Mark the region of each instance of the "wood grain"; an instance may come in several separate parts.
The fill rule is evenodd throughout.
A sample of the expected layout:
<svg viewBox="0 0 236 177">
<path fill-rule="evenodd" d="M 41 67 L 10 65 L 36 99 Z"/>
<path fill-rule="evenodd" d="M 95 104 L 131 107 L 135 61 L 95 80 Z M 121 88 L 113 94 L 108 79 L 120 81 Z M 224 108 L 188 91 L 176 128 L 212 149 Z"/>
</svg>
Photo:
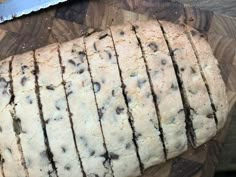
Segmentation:
<svg viewBox="0 0 236 177">
<path fill-rule="evenodd" d="M 146 170 L 143 177 L 177 177 L 187 175 L 186 177 L 210 177 L 214 172 L 228 128 L 230 125 L 230 120 L 236 113 L 236 109 L 235 105 L 236 99 L 236 54 L 235 50 L 236 42 L 235 38 L 236 36 L 236 22 L 235 18 L 220 15 L 208 10 L 206 10 L 214 4 L 214 11 L 233 15 L 236 11 L 232 13 L 233 6 L 229 7 L 228 3 L 233 0 L 229 0 L 226 4 L 219 0 L 203 2 L 207 0 L 197 0 L 201 3 L 197 6 L 193 0 L 180 0 L 176 2 L 169 0 L 82 0 L 80 1 L 71 1 L 18 19 L 0 25 L 0 60 L 12 55 L 28 51 L 34 49 L 56 42 L 64 42 L 79 37 L 88 32 L 94 31 L 92 29 L 100 30 L 105 28 L 110 25 L 122 24 L 128 21 L 145 20 L 152 18 L 163 19 L 177 23 L 184 22 L 206 34 L 216 57 L 218 58 L 221 71 L 224 80 L 227 86 L 230 105 L 232 107 L 227 125 L 215 138 L 215 139 L 196 149 L 190 149 L 179 157 Z M 191 7 L 185 5 L 179 2 L 184 2 L 195 6 Z M 201 10 L 195 7 L 201 7 L 206 5 L 205 11 Z M 235 138 L 229 139 L 231 143 L 236 142 Z M 224 159 L 225 164 L 231 162 Z M 223 4 L 222 8 L 216 4 Z M 231 146 L 226 143 L 227 149 Z M 228 157 L 230 153 L 225 153 Z M 225 9 L 229 10 L 227 13 Z"/>
<path fill-rule="evenodd" d="M 172 2 L 178 1 L 179 2 L 190 5 L 194 7 L 195 7 L 206 10 L 216 12 L 214 13 L 223 14 L 233 17 L 236 17 L 236 1 L 234 0 L 228 0 L 224 1 L 220 0 L 172 0 Z"/>
</svg>

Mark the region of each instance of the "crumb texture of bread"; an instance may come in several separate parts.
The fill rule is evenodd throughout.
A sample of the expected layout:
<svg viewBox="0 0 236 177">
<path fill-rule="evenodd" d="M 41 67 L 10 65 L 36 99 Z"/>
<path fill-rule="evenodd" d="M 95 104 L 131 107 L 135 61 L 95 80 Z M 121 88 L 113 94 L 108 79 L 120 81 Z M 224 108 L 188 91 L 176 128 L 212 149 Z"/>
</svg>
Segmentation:
<svg viewBox="0 0 236 177">
<path fill-rule="evenodd" d="M 0 177 L 134 177 L 141 176 L 146 169 L 164 162 L 181 154 L 191 146 L 195 148 L 205 143 L 214 137 L 219 130 L 223 128 L 227 118 L 228 108 L 226 89 L 217 62 L 209 45 L 200 33 L 189 27 L 162 21 L 151 20 L 144 22 L 137 21 L 118 26 L 112 26 L 105 31 L 93 33 L 65 43 L 57 43 L 26 53 L 10 57 L 0 61 Z"/>
</svg>

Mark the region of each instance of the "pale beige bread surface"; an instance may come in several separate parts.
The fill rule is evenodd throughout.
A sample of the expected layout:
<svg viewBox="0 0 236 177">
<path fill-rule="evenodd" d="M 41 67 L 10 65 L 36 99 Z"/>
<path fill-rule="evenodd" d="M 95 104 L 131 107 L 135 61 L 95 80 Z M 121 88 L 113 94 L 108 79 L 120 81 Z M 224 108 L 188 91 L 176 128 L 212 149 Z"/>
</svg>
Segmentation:
<svg viewBox="0 0 236 177">
<path fill-rule="evenodd" d="M 99 111 L 106 143 L 111 159 L 111 161 L 115 177 L 134 176 L 140 175 L 139 163 L 137 157 L 135 147 L 132 140 L 132 130 L 129 123 L 128 118 L 127 109 L 124 98 L 122 92 L 121 84 L 117 62 L 111 36 L 110 35 L 109 30 L 101 33 L 96 33 L 93 35 L 85 38 L 86 50 L 91 72 L 93 79 L 93 83 Z M 104 36 L 106 38 L 99 39 Z"/>
<path fill-rule="evenodd" d="M 22 164 L 21 155 L 17 145 L 17 141 L 13 127 L 13 119 L 11 113 L 12 111 L 13 113 L 13 106 L 9 103 L 11 99 L 10 86 L 9 81 L 10 83 L 9 72 L 9 64 L 12 58 L 13 57 L 10 57 L 0 62 L 0 99 L 1 97 L 0 104 L 0 125 L 1 129 L 0 134 L 0 145 L 1 155 L 4 162 L 3 161 L 3 166 L 5 174 L 6 177 L 22 177 L 26 175 Z"/>
<path fill-rule="evenodd" d="M 49 144 L 51 149 L 59 177 L 64 176 L 79 177 L 83 177 L 82 172 L 80 167 L 80 163 L 76 151 L 73 138 L 69 117 L 68 118 L 67 105 L 65 95 L 63 88 L 61 74 L 61 68 L 59 62 L 58 51 L 58 44 L 54 44 L 47 47 L 36 50 L 35 54 L 37 63 L 39 68 L 38 77 L 38 83 L 40 87 L 39 91 L 42 105 L 42 109 L 46 126 Z"/>
<path fill-rule="evenodd" d="M 119 64 L 121 70 L 121 74 L 125 87 L 124 86 L 125 93 L 128 99 L 128 105 L 132 120 L 135 131 L 135 140 L 137 141 L 138 151 L 141 161 L 145 168 L 147 168 L 161 162 L 165 161 L 164 156 L 163 146 L 160 138 L 160 134 L 158 122 L 158 118 L 156 112 L 152 94 L 148 77 L 146 70 L 145 63 L 143 59 L 141 49 L 138 43 L 138 41 L 134 32 L 131 25 L 124 26 L 119 26 L 111 27 L 111 31 L 115 46 L 115 49 L 117 53 Z"/>
<path fill-rule="evenodd" d="M 60 47 L 60 53 L 62 60 L 62 65 L 65 69 L 63 74 L 66 86 L 66 92 L 68 96 L 68 101 L 71 113 L 73 114 L 72 116 L 78 149 L 83 163 L 84 170 L 88 176 L 98 175 L 99 176 L 104 176 L 108 177 L 111 176 L 111 168 L 106 158 L 102 155 L 106 153 L 102 133 L 99 122 L 99 118 L 97 110 L 93 91 L 93 87 L 88 69 L 83 38 L 81 38 L 62 44 Z"/>
<path fill-rule="evenodd" d="M 55 172 L 53 172 L 52 167 L 49 161 L 47 154 L 44 137 L 39 112 L 35 91 L 35 86 L 34 65 L 33 52 L 29 52 L 21 55 L 14 56 L 12 64 L 13 91 L 17 93 L 14 98 L 16 114 L 16 118 L 20 120 L 21 130 L 19 135 L 21 139 L 21 143 L 24 154 L 25 159 L 27 168 L 30 176 L 38 177 L 45 176 L 49 173 L 53 176 L 55 176 Z"/>
<path fill-rule="evenodd" d="M 144 54 L 148 67 L 153 88 L 154 93 L 155 93 L 160 114 L 160 123 L 163 130 L 164 135 L 164 140 L 167 151 L 167 160 L 178 155 L 185 151 L 187 148 L 187 142 L 185 118 L 182 101 L 179 88 L 176 77 L 169 51 L 164 38 L 160 27 L 157 21 L 140 22 L 137 22 L 133 24 L 136 27 L 137 35 L 141 42 Z"/>
<path fill-rule="evenodd" d="M 199 146 L 211 138 L 216 134 L 216 124 L 213 115 L 213 111 L 211 105 L 210 99 L 202 77 L 200 71 L 194 52 L 185 32 L 184 27 L 167 22 L 161 21 L 161 23 L 166 33 L 167 39 L 173 52 L 174 58 L 179 68 L 180 76 L 183 82 L 183 86 L 186 92 L 186 96 L 189 102 L 190 112 L 190 118 L 192 122 L 195 136 L 195 145 Z"/>
<path fill-rule="evenodd" d="M 185 33 L 186 28 L 165 22 L 161 22 L 166 32 L 164 37 L 157 21 L 139 22 L 122 26 L 112 27 L 106 31 L 97 33 L 62 44 L 55 44 L 36 50 L 34 58 L 33 52 L 15 56 L 12 65 L 12 74 L 14 93 L 14 100 L 10 92 L 9 62 L 11 58 L 0 61 L 0 153 L 2 158 L 5 177 L 26 177 L 29 170 L 29 177 L 42 176 L 48 176 L 47 171 L 53 171 L 54 166 L 51 162 L 55 163 L 56 171 L 52 172 L 51 177 L 81 177 L 85 175 L 89 177 L 134 177 L 141 175 L 141 161 L 145 168 L 165 162 L 163 146 L 160 136 L 162 132 L 167 154 L 167 159 L 175 157 L 187 150 L 186 119 L 183 109 L 182 90 L 177 81 L 182 78 L 187 97 L 192 110 L 192 120 L 194 131 L 196 135 L 196 146 L 204 143 L 214 136 L 225 124 L 227 109 L 227 101 L 224 84 L 214 57 L 207 42 L 196 33 L 191 39 L 196 48 L 199 64 L 190 41 Z M 13 100 L 15 104 L 16 115 L 21 121 L 22 133 L 15 135 L 12 118 L 10 111 L 14 112 L 13 105 L 8 103 Z M 210 94 L 217 109 L 218 128 L 212 116 L 212 111 Z M 54 156 L 49 157 L 43 152 L 44 159 L 39 155 L 47 146 Z M 176 60 L 181 73 L 177 78 L 172 59 Z M 24 154 L 18 149 L 17 138 L 21 138 L 21 143 Z M 201 74 L 205 75 L 210 92 L 209 94 Z M 22 156 L 26 161 L 27 171 L 24 171 Z M 35 101 L 37 97 L 42 104 L 42 110 Z M 35 58 L 39 71 L 33 70 Z M 168 40 L 174 55 L 169 51 L 166 39 Z M 44 137 L 43 128 L 45 124 L 47 137 Z M 49 147 L 43 140 L 48 139 Z M 207 49 L 200 49 L 203 45 Z M 41 125 L 41 118 L 45 121 Z M 157 105 L 153 103 L 155 98 Z"/>
<path fill-rule="evenodd" d="M 224 127 L 226 120 L 228 112 L 228 104 L 227 99 L 224 99 L 227 97 L 226 92 L 226 88 L 221 75 L 218 65 L 218 63 L 213 54 L 212 50 L 210 46 L 201 34 L 195 30 L 190 28 L 191 27 L 186 27 L 192 40 L 197 54 L 199 58 L 199 61 L 206 79 L 207 84 L 208 84 L 212 99 L 216 109 L 216 113 L 218 124 L 217 129 L 221 129 Z"/>
</svg>

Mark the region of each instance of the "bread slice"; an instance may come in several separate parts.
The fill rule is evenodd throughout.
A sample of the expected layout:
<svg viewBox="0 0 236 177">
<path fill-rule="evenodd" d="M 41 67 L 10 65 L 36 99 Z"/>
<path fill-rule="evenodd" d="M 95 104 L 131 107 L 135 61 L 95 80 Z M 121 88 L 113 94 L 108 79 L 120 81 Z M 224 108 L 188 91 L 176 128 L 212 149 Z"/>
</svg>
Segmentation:
<svg viewBox="0 0 236 177">
<path fill-rule="evenodd" d="M 124 98 L 122 92 L 121 84 L 117 62 L 113 45 L 111 37 L 109 31 L 106 31 L 102 33 L 96 33 L 86 38 L 85 39 L 88 61 L 89 61 L 90 69 L 93 81 L 94 88 L 101 121 L 106 143 L 111 160 L 112 165 L 115 177 L 134 176 L 140 175 L 139 162 L 136 153 L 135 147 L 132 140 L 133 138 L 132 134 L 132 130 L 128 118 L 127 109 Z"/>
<path fill-rule="evenodd" d="M 81 165 L 76 152 L 73 136 L 67 110 L 67 106 L 64 89 L 63 88 L 61 74 L 61 69 L 59 61 L 58 48 L 58 44 L 54 44 L 47 47 L 36 50 L 35 54 L 37 63 L 39 70 L 38 77 L 39 91 L 42 107 L 43 114 L 46 124 L 46 128 L 50 147 L 53 154 L 53 158 L 55 162 L 58 174 L 58 176 L 75 176 L 82 177 Z"/>
<path fill-rule="evenodd" d="M 225 85 L 222 78 L 218 65 L 218 63 L 213 54 L 210 46 L 200 33 L 193 29 L 190 29 L 190 27 L 186 27 L 193 43 L 193 46 L 197 55 L 199 59 L 199 63 L 202 69 L 203 73 L 205 77 L 205 81 L 207 85 L 209 88 L 209 93 L 211 97 L 213 106 L 215 107 L 216 115 L 216 116 L 218 123 L 217 128 L 221 130 L 224 126 L 226 121 L 228 111 L 228 107 L 227 98 Z"/>
<path fill-rule="evenodd" d="M 148 75 L 147 75 L 145 63 L 143 59 L 141 49 L 139 45 L 138 41 L 134 32 L 131 25 L 126 26 L 121 26 L 111 27 L 112 36 L 114 41 L 115 49 L 117 53 L 117 57 L 119 62 L 119 66 L 121 70 L 121 76 L 123 80 L 125 87 L 124 86 L 125 93 L 128 98 L 128 105 L 130 113 L 132 116 L 133 125 L 135 130 L 135 137 L 137 142 L 139 155 L 145 169 L 156 164 L 165 161 L 164 156 L 163 146 L 160 138 L 160 134 L 158 122 L 158 119 L 153 101 L 153 97 L 150 86 Z"/>
<path fill-rule="evenodd" d="M 41 123 L 35 90 L 35 86 L 34 63 L 33 52 L 29 52 L 21 55 L 14 56 L 12 63 L 13 92 L 16 92 L 14 102 L 15 100 L 15 105 L 16 117 L 20 120 L 22 129 L 20 135 L 21 141 L 21 145 L 23 150 L 27 168 L 30 176 L 38 177 L 45 176 L 49 173 L 53 176 L 55 176 L 55 172 L 53 172 L 52 167 L 49 160 L 47 156 L 47 152 L 46 147 L 44 141 L 45 141 Z"/>
<path fill-rule="evenodd" d="M 216 134 L 216 123 L 214 119 L 214 113 L 212 109 L 210 99 L 202 77 L 200 71 L 195 54 L 185 32 L 184 27 L 179 25 L 175 25 L 171 23 L 162 21 L 161 23 L 166 33 L 166 36 L 173 53 L 173 57 L 177 64 L 180 72 L 178 73 L 182 79 L 184 90 L 181 91 L 185 93 L 188 101 L 190 112 L 190 116 L 192 123 L 194 131 L 195 139 L 195 146 L 199 146 L 211 138 Z"/>
<path fill-rule="evenodd" d="M 0 106 L 0 147 L 1 155 L 3 162 L 3 167 L 5 174 L 6 177 L 9 176 L 13 176 L 20 177 L 25 176 L 24 168 L 22 164 L 21 154 L 18 148 L 17 141 L 13 127 L 13 121 L 11 113 L 13 112 L 13 105 L 9 104 L 11 100 L 12 97 L 10 89 L 9 65 L 12 58 L 13 57 L 10 57 L 0 62 L 0 99 L 1 97 Z"/>
<path fill-rule="evenodd" d="M 160 124 L 163 131 L 164 141 L 167 153 L 167 159 L 172 158 L 184 152 L 187 148 L 187 139 L 186 132 L 185 115 L 182 101 L 177 80 L 175 72 L 168 48 L 163 35 L 160 27 L 157 21 L 150 21 L 146 22 L 136 22 L 132 24 L 135 28 L 137 37 L 139 38 L 148 69 L 150 75 L 150 79 L 156 99 L 156 102 L 159 109 L 160 120 Z"/>
<path fill-rule="evenodd" d="M 78 148 L 82 160 L 85 173 L 89 176 L 93 175 L 102 176 L 112 176 L 111 167 L 109 163 L 109 159 L 107 159 L 101 154 L 106 154 L 106 150 L 104 144 L 103 135 L 100 127 L 98 114 L 94 95 L 93 91 L 93 87 L 88 69 L 88 66 L 85 52 L 85 48 L 83 38 L 81 38 L 62 44 L 60 47 L 60 53 L 62 60 L 62 66 L 64 70 L 63 76 L 65 81 L 66 89 L 70 110 L 72 114 L 73 122 L 76 138 Z"/>
</svg>

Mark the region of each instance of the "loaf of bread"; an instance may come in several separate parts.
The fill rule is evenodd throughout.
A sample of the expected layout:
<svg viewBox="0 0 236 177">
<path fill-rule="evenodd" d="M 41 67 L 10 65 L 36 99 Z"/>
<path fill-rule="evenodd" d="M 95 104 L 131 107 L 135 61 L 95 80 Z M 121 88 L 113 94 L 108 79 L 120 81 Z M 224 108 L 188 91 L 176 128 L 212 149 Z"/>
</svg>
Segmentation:
<svg viewBox="0 0 236 177">
<path fill-rule="evenodd" d="M 228 106 L 225 86 L 216 60 L 207 41 L 196 31 L 189 27 L 162 21 L 148 21 L 146 22 L 135 22 L 119 26 L 113 26 L 104 31 L 95 33 L 61 44 L 57 43 L 40 49 L 15 56 L 0 61 L 0 177 L 134 177 L 142 175 L 145 169 L 164 162 L 179 155 L 184 152 L 191 146 L 198 147 L 214 137 L 217 132 L 224 127 L 227 118 Z"/>
</svg>

